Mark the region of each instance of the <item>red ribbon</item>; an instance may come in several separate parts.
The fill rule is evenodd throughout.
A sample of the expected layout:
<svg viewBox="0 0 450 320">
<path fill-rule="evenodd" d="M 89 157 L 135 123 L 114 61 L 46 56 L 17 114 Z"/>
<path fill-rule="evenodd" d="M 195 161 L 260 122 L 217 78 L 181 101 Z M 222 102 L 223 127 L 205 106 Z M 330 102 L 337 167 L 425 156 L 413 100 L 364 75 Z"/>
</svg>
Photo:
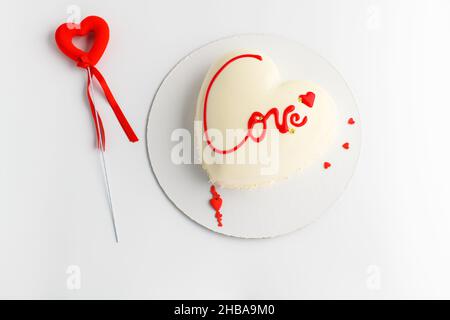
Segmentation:
<svg viewBox="0 0 450 320">
<path fill-rule="evenodd" d="M 56 29 L 55 38 L 58 46 L 65 55 L 77 62 L 77 66 L 86 69 L 88 74 L 87 85 L 86 91 L 90 107 L 96 130 L 97 142 L 98 147 L 105 150 L 105 136 L 103 123 L 96 109 L 90 92 L 91 82 L 94 77 L 97 80 L 101 87 L 106 98 L 121 126 L 130 141 L 135 142 L 139 140 L 114 97 L 110 89 L 103 76 L 95 66 L 100 59 L 107 45 L 109 38 L 109 29 L 106 21 L 99 17 L 93 16 L 89 16 L 78 25 L 67 23 L 63 24 Z M 72 42 L 73 37 L 78 36 L 86 36 L 90 33 L 95 33 L 95 41 L 90 51 L 86 52 L 75 47 Z"/>
<path fill-rule="evenodd" d="M 95 66 L 88 66 L 87 88 L 86 89 L 91 111 L 95 125 L 96 129 L 97 137 L 97 143 L 99 148 L 105 149 L 105 137 L 103 124 L 100 116 L 96 110 L 90 91 L 91 80 L 91 76 L 97 80 L 101 87 L 107 100 L 113 111 L 121 126 L 128 138 L 132 142 L 137 142 L 138 138 L 132 128 L 114 97 L 103 76 Z"/>
</svg>

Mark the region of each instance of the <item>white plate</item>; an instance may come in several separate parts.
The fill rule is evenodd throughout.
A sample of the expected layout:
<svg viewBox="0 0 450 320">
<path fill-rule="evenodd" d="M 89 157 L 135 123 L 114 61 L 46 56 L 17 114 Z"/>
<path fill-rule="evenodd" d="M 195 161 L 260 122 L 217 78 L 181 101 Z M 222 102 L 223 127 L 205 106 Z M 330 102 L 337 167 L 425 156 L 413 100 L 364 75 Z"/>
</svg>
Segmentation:
<svg viewBox="0 0 450 320">
<path fill-rule="evenodd" d="M 162 83 L 154 99 L 150 112 L 147 130 L 148 151 L 153 171 L 160 185 L 168 197 L 179 210 L 198 223 L 214 231 L 232 236 L 247 238 L 261 238 L 272 237 L 288 233 L 301 228 L 315 220 L 331 206 L 343 192 L 353 173 L 360 152 L 360 123 L 355 101 L 350 90 L 341 76 L 327 61 L 317 54 L 297 43 L 283 38 L 263 35 L 241 35 L 213 42 L 191 53 L 176 65 Z M 338 112 L 338 134 L 336 142 L 326 155 L 314 165 L 304 170 L 302 174 L 270 186 L 252 190 L 236 190 L 218 189 L 223 199 L 223 227 L 218 227 L 214 212 L 208 203 L 211 197 L 207 175 L 199 165 L 176 165 L 171 160 L 171 150 L 179 142 L 171 141 L 171 135 L 174 130 L 180 128 L 188 128 L 193 139 L 193 125 L 197 96 L 205 75 L 211 64 L 227 52 L 243 48 L 252 48 L 260 50 L 269 55 L 278 66 L 283 79 L 309 80 L 316 83 L 325 89 L 336 101 Z M 350 142 L 351 146 L 350 150 L 343 150 L 342 146 L 343 142 Z M 333 164 L 327 171 L 323 168 L 324 160 Z M 349 126 L 346 121 L 351 117 L 356 121 L 355 125 Z"/>
</svg>

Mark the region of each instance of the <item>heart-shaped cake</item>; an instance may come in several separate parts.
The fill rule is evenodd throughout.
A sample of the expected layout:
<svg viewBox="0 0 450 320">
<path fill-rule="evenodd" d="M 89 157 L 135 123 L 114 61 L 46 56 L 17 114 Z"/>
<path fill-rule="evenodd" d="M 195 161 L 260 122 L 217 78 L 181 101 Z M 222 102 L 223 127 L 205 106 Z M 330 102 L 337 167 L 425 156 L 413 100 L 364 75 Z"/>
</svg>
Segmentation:
<svg viewBox="0 0 450 320">
<path fill-rule="evenodd" d="M 213 64 L 207 73 L 199 93 L 195 118 L 198 124 L 195 131 L 195 141 L 197 154 L 212 183 L 228 188 L 253 188 L 284 179 L 300 172 L 315 162 L 323 163 L 323 155 L 330 147 L 336 135 L 336 105 L 328 93 L 318 85 L 305 80 L 296 80 L 282 81 L 277 65 L 266 54 L 252 50 L 240 50 L 226 55 Z"/>
</svg>

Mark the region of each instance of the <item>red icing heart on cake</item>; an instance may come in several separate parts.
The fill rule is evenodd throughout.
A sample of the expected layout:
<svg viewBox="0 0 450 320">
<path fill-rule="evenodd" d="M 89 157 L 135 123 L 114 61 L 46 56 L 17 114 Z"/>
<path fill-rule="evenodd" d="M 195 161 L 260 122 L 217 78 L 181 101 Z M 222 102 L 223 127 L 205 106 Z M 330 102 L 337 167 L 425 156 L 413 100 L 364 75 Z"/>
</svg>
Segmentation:
<svg viewBox="0 0 450 320">
<path fill-rule="evenodd" d="M 327 168 L 331 167 L 331 163 L 327 162 L 324 162 L 323 167 L 324 165 L 324 169 L 329 169 Z"/>
<path fill-rule="evenodd" d="M 348 124 L 351 125 L 355 124 L 355 122 L 353 118 L 349 118 L 348 120 Z"/>
<path fill-rule="evenodd" d="M 86 67 L 86 65 L 95 65 L 101 58 L 105 50 L 109 40 L 109 28 L 105 20 L 96 16 L 90 16 L 83 19 L 79 25 L 69 24 L 70 23 L 63 24 L 56 30 L 55 37 L 58 46 L 62 52 L 73 60 L 78 61 L 78 65 L 82 67 Z M 94 43 L 91 49 L 87 52 L 76 47 L 73 43 L 73 38 L 87 36 L 90 32 L 94 33 Z"/>
<path fill-rule="evenodd" d="M 222 205 L 222 199 L 219 197 L 212 197 L 214 198 L 210 199 L 210 203 L 212 207 L 213 207 L 215 211 L 219 211 Z"/>
<path fill-rule="evenodd" d="M 350 146 L 348 142 L 347 142 L 343 144 L 342 147 L 347 150 L 348 150 Z"/>
<path fill-rule="evenodd" d="M 307 106 L 311 108 L 313 107 L 314 102 L 315 98 L 315 94 L 312 92 L 307 92 L 307 94 L 303 94 L 299 96 L 299 101 L 306 105 Z"/>
</svg>

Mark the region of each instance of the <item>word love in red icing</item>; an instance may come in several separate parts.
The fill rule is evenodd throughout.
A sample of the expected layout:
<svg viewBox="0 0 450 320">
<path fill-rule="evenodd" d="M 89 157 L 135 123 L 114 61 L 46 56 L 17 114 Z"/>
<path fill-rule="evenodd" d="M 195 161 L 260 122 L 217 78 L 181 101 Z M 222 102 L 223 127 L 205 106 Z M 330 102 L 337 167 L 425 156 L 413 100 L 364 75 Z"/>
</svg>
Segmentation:
<svg viewBox="0 0 450 320">
<path fill-rule="evenodd" d="M 248 131 L 247 136 L 251 138 L 253 141 L 258 142 L 262 141 L 265 137 L 267 128 L 267 121 L 272 115 L 274 119 L 275 125 L 280 133 L 285 133 L 289 132 L 288 122 L 287 119 L 290 113 L 289 119 L 290 124 L 296 127 L 301 127 L 305 125 L 308 120 L 306 116 L 300 121 L 301 117 L 298 113 L 291 113 L 295 110 L 295 106 L 290 105 L 285 108 L 283 112 L 282 121 L 280 122 L 279 110 L 275 108 L 270 109 L 265 115 L 257 111 L 252 114 L 249 119 L 248 124 Z M 262 134 L 258 137 L 254 137 L 253 132 L 254 125 L 261 123 L 263 127 Z"/>
<path fill-rule="evenodd" d="M 221 207 L 223 202 L 221 197 L 217 192 L 214 185 L 212 185 L 210 189 L 211 195 L 212 193 L 212 197 L 210 200 L 210 204 L 216 212 L 215 215 L 216 218 L 218 223 L 218 227 L 222 227 L 223 226 L 222 221 L 222 216 L 223 216 L 220 212 Z"/>
<path fill-rule="evenodd" d="M 280 121 L 280 113 L 278 108 L 271 108 L 265 115 L 258 111 L 252 113 L 248 121 L 247 129 L 247 133 L 241 141 L 233 147 L 229 149 L 221 149 L 214 146 L 208 134 L 207 115 L 207 111 L 209 95 L 214 83 L 218 77 L 229 65 L 237 60 L 245 58 L 253 58 L 262 61 L 262 56 L 253 54 L 244 54 L 242 55 L 236 56 L 227 61 L 214 75 L 208 85 L 205 95 L 203 109 L 203 128 L 207 144 L 215 152 L 221 154 L 226 154 L 234 152 L 244 145 L 249 138 L 258 143 L 262 141 L 266 136 L 267 122 L 271 116 L 274 118 L 275 124 L 279 132 L 284 134 L 290 131 L 288 125 L 288 119 L 290 124 L 296 127 L 302 127 L 307 123 L 308 119 L 305 115 L 302 119 L 299 114 L 294 112 L 295 108 L 295 105 L 290 105 L 285 108 L 282 114 L 282 118 Z M 299 96 L 298 100 L 310 108 L 314 105 L 315 96 L 314 92 L 308 92 Z M 262 124 L 263 129 L 261 134 L 257 138 L 253 134 L 253 127 L 258 124 Z"/>
</svg>

